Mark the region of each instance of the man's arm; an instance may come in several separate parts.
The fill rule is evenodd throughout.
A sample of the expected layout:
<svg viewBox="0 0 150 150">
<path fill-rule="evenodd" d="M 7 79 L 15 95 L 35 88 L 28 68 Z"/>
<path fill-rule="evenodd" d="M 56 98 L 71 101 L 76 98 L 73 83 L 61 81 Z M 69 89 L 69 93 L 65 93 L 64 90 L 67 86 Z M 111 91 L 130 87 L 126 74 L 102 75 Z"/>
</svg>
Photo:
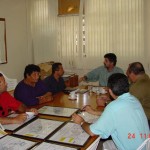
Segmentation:
<svg viewBox="0 0 150 150">
<path fill-rule="evenodd" d="M 6 117 L 0 117 L 0 123 L 3 124 L 19 124 L 24 122 L 27 118 L 27 114 L 23 113 L 24 114 L 20 114 L 17 116 L 12 118 Z"/>
<path fill-rule="evenodd" d="M 91 125 L 89 123 L 85 122 L 83 118 L 75 113 L 72 115 L 72 118 L 73 122 L 77 123 L 75 124 L 80 124 L 84 131 L 88 133 L 90 136 L 94 136 L 95 135 L 91 132 L 89 126 Z"/>
<path fill-rule="evenodd" d="M 42 96 L 38 97 L 39 99 L 39 104 L 40 104 L 52 101 L 53 100 L 52 93 L 50 92 L 48 92 Z"/>
<path fill-rule="evenodd" d="M 33 115 L 38 115 L 38 110 L 34 108 L 27 108 L 23 103 L 19 106 L 18 111 L 22 113 L 26 112 L 30 111 L 28 112 L 33 112 L 35 114 Z"/>
<path fill-rule="evenodd" d="M 96 135 L 92 133 L 89 126 L 90 126 L 90 124 L 86 122 L 83 122 L 83 124 L 81 126 L 85 132 L 89 134 L 90 136 L 94 136 Z"/>
<path fill-rule="evenodd" d="M 18 109 L 19 112 L 22 113 L 26 112 L 27 107 L 22 103 L 21 103 Z"/>
<path fill-rule="evenodd" d="M 102 112 L 98 110 L 93 109 L 90 105 L 87 105 L 83 107 L 82 110 L 83 111 L 85 111 L 91 114 L 99 116 L 103 113 Z"/>
</svg>

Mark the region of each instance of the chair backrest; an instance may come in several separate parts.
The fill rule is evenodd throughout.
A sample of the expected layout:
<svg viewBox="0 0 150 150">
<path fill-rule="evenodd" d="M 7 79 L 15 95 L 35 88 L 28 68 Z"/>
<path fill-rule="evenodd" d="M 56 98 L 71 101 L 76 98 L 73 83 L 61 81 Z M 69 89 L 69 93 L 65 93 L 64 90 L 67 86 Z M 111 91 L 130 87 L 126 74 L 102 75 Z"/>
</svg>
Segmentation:
<svg viewBox="0 0 150 150">
<path fill-rule="evenodd" d="M 7 85 L 7 91 L 10 91 L 14 90 L 17 85 L 17 79 L 11 79 L 7 77 L 6 76 L 3 72 L 0 71 L 1 75 L 2 73 L 6 81 Z"/>
<path fill-rule="evenodd" d="M 99 137 L 85 150 L 96 150 L 100 140 L 100 137 Z"/>
<path fill-rule="evenodd" d="M 150 138 L 148 138 L 136 149 L 139 150 L 150 150 Z"/>
</svg>

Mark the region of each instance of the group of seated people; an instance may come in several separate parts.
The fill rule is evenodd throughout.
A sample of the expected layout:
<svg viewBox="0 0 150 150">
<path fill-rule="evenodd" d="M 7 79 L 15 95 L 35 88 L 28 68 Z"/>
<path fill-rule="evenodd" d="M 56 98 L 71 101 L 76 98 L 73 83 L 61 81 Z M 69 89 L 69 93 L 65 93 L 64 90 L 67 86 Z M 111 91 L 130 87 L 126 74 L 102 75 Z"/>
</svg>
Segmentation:
<svg viewBox="0 0 150 150">
<path fill-rule="evenodd" d="M 124 150 L 133 149 L 138 147 L 144 140 L 144 139 L 140 137 L 140 133 L 150 135 L 149 131 L 148 122 L 150 123 L 150 78 L 145 72 L 143 65 L 139 62 L 130 63 L 125 76 L 122 69 L 118 67 L 116 67 L 117 59 L 116 55 L 113 53 L 108 53 L 104 55 L 104 65 L 97 68 L 88 73 L 84 76 L 79 79 L 79 82 L 84 81 L 99 81 L 99 86 L 107 86 L 109 89 L 110 98 L 105 96 L 105 100 L 103 101 L 103 97 L 97 100 L 103 102 L 113 99 L 113 101 L 105 108 L 103 112 L 98 111 L 89 106 L 85 106 L 83 110 L 96 115 L 101 115 L 97 122 L 91 125 L 85 122 L 83 118 L 76 114 L 73 114 L 72 118 L 75 123 L 80 124 L 85 131 L 92 136 L 95 135 L 99 135 L 103 138 L 107 138 L 111 135 L 113 140 L 119 149 Z M 63 67 L 61 63 L 54 63 L 52 66 L 52 74 L 44 79 L 45 80 L 40 80 L 40 69 L 37 65 L 31 64 L 25 67 L 24 75 L 24 79 L 18 83 L 14 91 L 14 98 L 6 91 L 7 85 L 4 78 L 2 74 L 0 74 L 0 123 L 2 124 L 19 123 L 24 121 L 27 117 L 24 112 L 29 111 L 33 111 L 36 115 L 38 112 L 33 106 L 43 103 L 53 101 L 53 95 L 64 90 L 66 87 L 65 83 L 62 77 L 64 73 Z M 16 111 L 23 113 L 14 118 L 9 118 L 5 117 L 12 111 Z M 136 134 L 136 136 L 133 140 L 129 138 L 129 134 Z"/>
</svg>

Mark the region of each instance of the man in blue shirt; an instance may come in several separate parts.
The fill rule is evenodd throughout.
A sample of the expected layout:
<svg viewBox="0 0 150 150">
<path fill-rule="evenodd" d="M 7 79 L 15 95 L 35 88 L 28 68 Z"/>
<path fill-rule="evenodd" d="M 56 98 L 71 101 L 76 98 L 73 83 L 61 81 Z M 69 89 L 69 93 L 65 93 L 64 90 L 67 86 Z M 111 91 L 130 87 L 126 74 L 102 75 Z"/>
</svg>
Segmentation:
<svg viewBox="0 0 150 150">
<path fill-rule="evenodd" d="M 24 79 L 18 83 L 18 84 L 15 89 L 14 93 L 14 97 L 18 100 L 25 104 L 27 106 L 32 106 L 47 102 L 51 101 L 53 98 L 52 99 L 52 94 L 49 92 L 47 88 L 41 80 L 39 80 L 40 74 L 40 70 L 39 66 L 32 64 L 30 64 L 26 66 L 24 72 Z"/>
<path fill-rule="evenodd" d="M 123 70 L 121 68 L 117 67 L 116 68 L 117 59 L 116 55 L 113 53 L 108 53 L 104 55 L 104 65 L 97 68 L 93 70 L 88 73 L 83 77 L 82 76 L 79 80 L 79 82 L 83 81 L 87 81 L 94 82 L 99 81 L 99 85 L 102 86 L 107 86 L 107 83 L 109 76 L 115 73 L 123 73 Z"/>
<path fill-rule="evenodd" d="M 54 63 L 52 66 L 52 75 L 51 75 L 44 79 L 44 81 L 43 81 L 47 87 L 50 93 L 51 92 L 53 94 L 55 94 L 62 91 L 66 88 L 65 83 L 62 77 L 62 76 L 64 73 L 64 71 L 61 63 Z"/>
<path fill-rule="evenodd" d="M 90 125 L 91 124 L 86 123 L 83 118 L 76 114 L 73 114 L 72 118 L 75 123 L 81 124 L 82 128 L 89 134 L 92 136 L 97 135 L 101 135 L 99 136 L 103 139 L 109 138 L 110 134 L 114 142 L 119 150 L 135 150 L 142 144 L 145 139 L 149 137 L 150 132 L 149 131 L 148 122 L 146 116 L 142 107 L 138 99 L 129 93 L 129 85 L 128 80 L 126 76 L 120 73 L 116 73 L 116 74 L 111 75 L 108 80 L 109 93 L 115 100 L 108 105 L 107 106 L 104 111 L 100 117 L 95 123 Z M 145 137 L 143 136 L 146 135 Z"/>
</svg>

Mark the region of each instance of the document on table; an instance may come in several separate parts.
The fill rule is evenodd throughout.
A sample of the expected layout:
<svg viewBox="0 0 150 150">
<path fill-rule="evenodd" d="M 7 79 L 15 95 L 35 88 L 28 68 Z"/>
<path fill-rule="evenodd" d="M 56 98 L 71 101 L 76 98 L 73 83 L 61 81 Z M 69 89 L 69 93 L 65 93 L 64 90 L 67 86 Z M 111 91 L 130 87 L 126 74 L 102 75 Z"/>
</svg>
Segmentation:
<svg viewBox="0 0 150 150">
<path fill-rule="evenodd" d="M 86 122 L 91 123 L 93 123 L 97 121 L 100 116 L 94 115 L 87 112 L 84 112 L 84 110 L 81 114 L 77 114 L 80 115 Z"/>
<path fill-rule="evenodd" d="M 3 125 L 4 129 L 13 131 L 14 130 L 21 126 L 32 119 L 36 117 L 34 116 L 30 117 L 32 118 L 27 118 L 25 122 L 18 124 L 9 124 Z M 15 117 L 19 114 L 12 114 L 7 117 Z"/>
<path fill-rule="evenodd" d="M 1 139 L 0 140 L 0 150 L 25 150 L 30 148 L 36 144 L 36 142 L 30 141 L 23 139 L 7 135 L 8 136 L 6 136 Z"/>
<path fill-rule="evenodd" d="M 31 149 L 34 150 L 77 150 L 77 148 L 69 147 L 55 144 L 43 142 L 44 143 L 42 143 L 39 145 Z"/>
<path fill-rule="evenodd" d="M 47 140 L 54 141 L 56 141 L 62 143 L 72 144 L 76 145 L 83 146 L 88 139 L 89 137 L 89 135 L 84 131 L 80 125 L 70 122 L 69 122 L 59 130 L 51 137 Z"/>
<path fill-rule="evenodd" d="M 32 137 L 36 138 L 43 139 L 46 137 L 61 125 L 65 122 L 60 121 L 56 121 L 52 120 L 42 119 L 39 118 L 29 124 L 25 126 L 25 127 L 14 133 L 16 134 L 25 136 Z"/>
<path fill-rule="evenodd" d="M 51 115 L 58 116 L 71 117 L 72 114 L 78 110 L 79 109 L 74 108 L 70 108 L 58 107 L 45 106 L 41 108 L 37 111 L 41 114 Z"/>
</svg>

